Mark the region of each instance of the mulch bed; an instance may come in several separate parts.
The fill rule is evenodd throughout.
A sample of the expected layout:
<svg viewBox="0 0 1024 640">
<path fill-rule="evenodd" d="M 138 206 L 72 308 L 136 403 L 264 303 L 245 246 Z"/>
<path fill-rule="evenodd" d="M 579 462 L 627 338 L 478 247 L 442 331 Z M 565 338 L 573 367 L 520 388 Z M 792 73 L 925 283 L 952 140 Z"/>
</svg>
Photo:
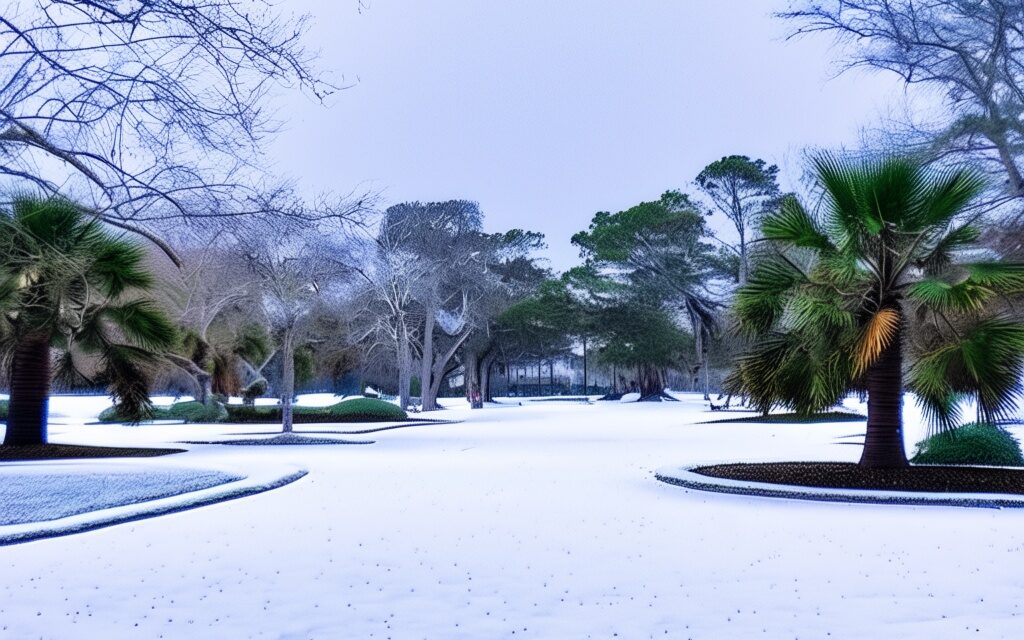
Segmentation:
<svg viewBox="0 0 1024 640">
<path fill-rule="evenodd" d="M 957 466 L 912 466 L 900 469 L 865 469 L 851 463 L 815 462 L 785 462 L 777 463 L 722 464 L 696 468 L 694 472 L 706 476 L 734 480 L 822 488 L 883 490 L 916 492 L 1024 494 L 1024 469 L 1012 469 Z"/>
<path fill-rule="evenodd" d="M 699 423 L 700 424 L 735 423 L 797 424 L 807 424 L 839 422 L 866 421 L 866 416 L 857 413 L 837 411 L 819 413 L 803 416 L 793 413 L 770 414 L 766 416 L 760 415 L 751 417 L 718 419 Z"/>
<path fill-rule="evenodd" d="M 329 438 L 309 437 L 292 433 L 287 433 L 267 438 L 252 438 L 214 441 L 186 441 L 185 444 L 208 444 L 242 446 L 292 446 L 315 445 L 354 445 L 373 444 L 375 441 L 359 441 Z"/>
<path fill-rule="evenodd" d="M 184 449 L 150 448 L 104 447 L 58 444 L 47 444 L 43 445 L 17 446 L 0 446 L 0 461 L 76 459 L 114 458 L 154 457 L 184 452 Z"/>
</svg>

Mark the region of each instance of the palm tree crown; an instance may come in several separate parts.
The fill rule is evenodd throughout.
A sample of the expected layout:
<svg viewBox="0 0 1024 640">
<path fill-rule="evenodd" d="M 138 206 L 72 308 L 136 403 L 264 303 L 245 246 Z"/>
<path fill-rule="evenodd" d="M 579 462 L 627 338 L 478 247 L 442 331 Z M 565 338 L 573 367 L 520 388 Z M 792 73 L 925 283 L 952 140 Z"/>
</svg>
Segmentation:
<svg viewBox="0 0 1024 640">
<path fill-rule="evenodd" d="M 852 164 L 826 156 L 813 162 L 822 197 L 820 212 L 814 216 L 793 197 L 763 222 L 763 237 L 775 248 L 756 268 L 737 296 L 735 308 L 740 327 L 756 340 L 753 349 L 739 361 L 734 379 L 763 411 L 781 405 L 805 414 L 835 405 L 852 387 L 868 390 L 868 428 L 862 464 L 873 466 L 905 465 L 901 428 L 904 345 L 911 362 L 906 377 L 934 428 L 951 428 L 959 421 L 959 398 L 968 393 L 976 395 L 982 419 L 993 421 L 1005 416 L 1019 396 L 1024 348 L 1024 326 L 1009 315 L 1006 296 L 1024 291 L 1024 265 L 993 260 L 970 262 L 961 259 L 980 234 L 968 206 L 984 187 L 981 177 L 969 170 L 932 171 L 907 158 L 893 158 Z"/>
<path fill-rule="evenodd" d="M 12 394 L 5 444 L 32 444 L 45 442 L 46 407 L 51 375 L 51 348 L 60 352 L 55 373 L 62 380 L 88 383 L 105 382 L 128 418 L 142 419 L 150 408 L 147 373 L 155 358 L 173 345 L 176 335 L 174 327 L 152 303 L 135 295 L 153 286 L 153 279 L 143 266 L 144 252 L 140 246 L 115 237 L 73 203 L 64 199 L 18 196 L 9 211 L 0 211 L 0 350 L 9 369 Z"/>
</svg>

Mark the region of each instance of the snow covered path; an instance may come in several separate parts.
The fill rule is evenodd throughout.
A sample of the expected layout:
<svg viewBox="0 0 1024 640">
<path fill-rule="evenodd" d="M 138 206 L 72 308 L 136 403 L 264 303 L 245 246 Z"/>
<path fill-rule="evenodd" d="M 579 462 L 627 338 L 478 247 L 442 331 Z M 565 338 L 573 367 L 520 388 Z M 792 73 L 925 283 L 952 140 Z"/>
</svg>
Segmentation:
<svg viewBox="0 0 1024 640">
<path fill-rule="evenodd" d="M 257 496 L 67 537 L 0 548 L 0 638 L 554 638 L 875 638 L 884 632 L 900 638 L 1016 638 L 1024 621 L 1024 581 L 1019 577 L 1024 511 L 825 504 L 691 492 L 656 481 L 652 471 L 667 464 L 743 459 L 856 459 L 860 449 L 839 439 L 863 430 L 863 423 L 804 425 L 695 425 L 694 421 L 724 417 L 700 412 L 698 402 L 655 405 L 587 405 L 551 403 L 476 411 L 452 409 L 436 417 L 468 418 L 464 423 L 374 433 L 376 445 L 356 447 L 199 447 L 175 458 L 198 468 L 215 459 L 250 466 L 282 462 L 309 469 L 306 479 Z M 223 426 L 82 427 L 55 428 L 55 440 L 128 445 L 208 438 L 234 430 Z"/>
</svg>

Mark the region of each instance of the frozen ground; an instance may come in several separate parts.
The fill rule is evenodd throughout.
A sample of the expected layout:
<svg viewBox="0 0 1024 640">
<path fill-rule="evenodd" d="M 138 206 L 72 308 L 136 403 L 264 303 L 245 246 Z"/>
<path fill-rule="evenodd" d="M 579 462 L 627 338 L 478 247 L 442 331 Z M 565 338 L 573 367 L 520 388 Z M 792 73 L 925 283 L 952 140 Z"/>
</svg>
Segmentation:
<svg viewBox="0 0 1024 640">
<path fill-rule="evenodd" d="M 1017 638 L 1024 609 L 1024 582 L 1020 577 L 1022 511 L 814 503 L 691 492 L 655 481 L 652 471 L 664 465 L 706 461 L 812 459 L 856 460 L 861 423 L 800 425 L 694 424 L 726 415 L 705 413 L 696 398 L 677 404 L 538 403 L 470 411 L 461 403 L 435 416 L 465 419 L 463 423 L 375 432 L 373 445 L 358 447 L 194 447 L 177 461 L 195 467 L 291 465 L 310 470 L 303 480 L 256 496 L 71 536 L 0 548 L 0 638 L 467 638 L 879 638 Z M 54 440 L 130 446 L 212 438 L 254 430 L 252 426 L 80 426 L 69 422 L 52 428 Z"/>
<path fill-rule="evenodd" d="M 138 464 L 132 465 L 112 465 L 108 462 L 91 461 L 57 465 L 49 463 L 25 463 L 0 466 L 0 526 L 52 520 L 77 514 L 195 491 L 238 480 L 243 477 L 212 470 Z"/>
</svg>

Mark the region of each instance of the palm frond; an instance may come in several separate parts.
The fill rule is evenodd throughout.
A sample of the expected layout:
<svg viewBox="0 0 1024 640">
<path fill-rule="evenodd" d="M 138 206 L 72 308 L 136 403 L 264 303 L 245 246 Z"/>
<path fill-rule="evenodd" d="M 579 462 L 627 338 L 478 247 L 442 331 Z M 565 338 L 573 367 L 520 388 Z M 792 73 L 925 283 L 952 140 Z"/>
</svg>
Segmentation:
<svg viewBox="0 0 1024 640">
<path fill-rule="evenodd" d="M 150 300 L 137 300 L 115 305 L 106 305 L 97 310 L 102 317 L 111 321 L 131 342 L 147 350 L 157 352 L 171 349 L 176 345 L 177 330 L 164 313 Z"/>
<path fill-rule="evenodd" d="M 978 240 L 980 236 L 980 229 L 971 223 L 967 223 L 951 230 L 932 243 L 925 254 L 917 259 L 917 266 L 923 270 L 927 276 L 936 276 L 953 263 L 953 252 L 960 248 L 969 246 Z"/>
<path fill-rule="evenodd" d="M 817 224 L 796 198 L 788 195 L 783 201 L 778 211 L 766 217 L 762 223 L 762 234 L 766 239 L 788 243 L 794 247 L 809 248 L 825 251 L 834 251 L 835 247 L 826 235 L 819 229 Z"/>
<path fill-rule="evenodd" d="M 908 287 L 906 296 L 910 299 L 919 302 L 940 313 L 948 313 L 953 312 L 968 313 L 980 311 L 994 295 L 993 290 L 970 280 L 965 280 L 955 284 L 951 284 L 936 278 L 929 278 L 917 282 Z"/>
<path fill-rule="evenodd" d="M 746 284 L 736 292 L 735 309 L 740 328 L 748 332 L 765 331 L 773 327 L 782 314 L 790 297 L 795 294 L 796 285 L 806 282 L 806 276 L 790 262 L 780 257 L 771 257 L 758 263 L 750 275 Z"/>
<path fill-rule="evenodd" d="M 980 173 L 969 169 L 953 169 L 927 175 L 920 191 L 921 201 L 911 212 L 913 216 L 911 221 L 917 229 L 949 224 L 973 200 L 985 189 L 986 181 Z"/>
<path fill-rule="evenodd" d="M 976 283 L 981 286 L 988 287 L 1003 294 L 1019 293 L 1024 291 L 1024 264 L 1018 263 L 996 262 L 977 262 L 964 265 L 969 274 L 969 281 Z"/>
<path fill-rule="evenodd" d="M 109 345 L 102 353 L 101 377 L 106 383 L 117 408 L 118 416 L 131 423 L 138 423 L 153 416 L 153 406 L 149 396 L 152 374 L 150 368 L 151 362 L 149 353 L 121 345 Z"/>
<path fill-rule="evenodd" d="M 885 308 L 875 313 L 863 327 L 856 349 L 854 360 L 854 376 L 858 377 L 862 374 L 876 362 L 886 348 L 890 345 L 897 334 L 901 321 L 900 315 L 895 309 Z"/>
</svg>

